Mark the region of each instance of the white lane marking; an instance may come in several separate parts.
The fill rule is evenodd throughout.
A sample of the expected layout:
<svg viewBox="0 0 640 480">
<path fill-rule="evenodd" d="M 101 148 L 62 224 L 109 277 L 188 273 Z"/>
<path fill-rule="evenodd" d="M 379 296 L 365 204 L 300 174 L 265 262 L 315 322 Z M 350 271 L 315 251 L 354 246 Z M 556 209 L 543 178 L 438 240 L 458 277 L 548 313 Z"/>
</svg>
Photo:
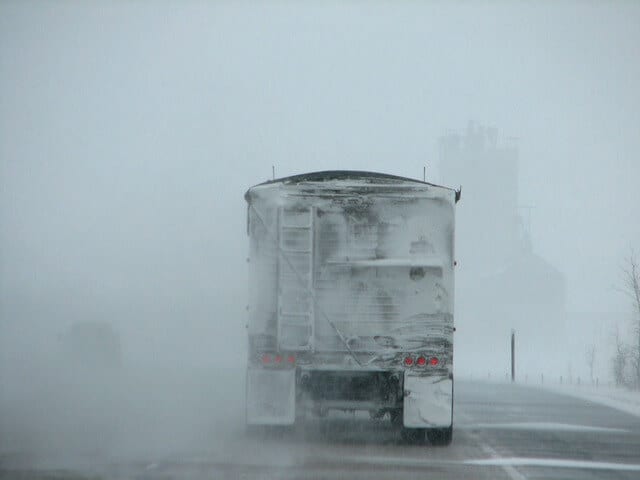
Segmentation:
<svg viewBox="0 0 640 480">
<path fill-rule="evenodd" d="M 525 430 L 548 431 L 580 432 L 591 433 L 630 433 L 630 431 L 625 429 L 601 427 L 571 424 L 556 423 L 550 422 L 515 422 L 511 423 L 477 423 L 458 425 L 457 429 L 504 429 Z"/>
<path fill-rule="evenodd" d="M 485 461 L 494 461 L 498 462 L 502 459 L 498 453 L 490 446 L 486 443 L 482 441 L 474 435 L 472 435 L 476 440 L 483 451 L 485 453 L 491 457 L 490 459 L 485 459 Z M 527 480 L 526 476 L 520 473 L 513 465 L 505 464 L 498 465 L 504 470 L 511 480 Z M 467 463 L 468 461 L 463 462 Z"/>
<path fill-rule="evenodd" d="M 380 455 L 372 456 L 361 456 L 354 455 L 350 456 L 341 456 L 338 460 L 334 457 L 327 457 L 322 459 L 328 462 L 331 462 L 335 465 L 339 465 L 340 462 L 347 463 L 351 462 L 354 463 L 375 465 L 388 466 L 420 467 L 433 466 L 439 466 L 457 464 L 464 464 L 464 461 L 452 461 L 433 459 L 423 459 L 407 457 L 381 456 Z M 312 457 L 312 460 L 318 460 L 318 457 Z"/>
<path fill-rule="evenodd" d="M 579 460 L 537 458 L 515 457 L 511 458 L 502 458 L 480 459 L 468 460 L 464 461 L 465 464 L 483 466 L 499 466 L 503 467 L 507 466 L 544 467 L 584 469 L 627 471 L 640 471 L 640 464 L 631 464 L 604 462 L 585 461 Z"/>
<path fill-rule="evenodd" d="M 511 480 L 528 480 L 525 475 L 518 471 L 516 467 L 524 467 L 582 469 L 612 471 L 640 471 L 640 464 L 631 464 L 564 459 L 516 457 L 500 457 L 494 449 L 485 443 L 480 442 L 479 447 L 489 458 L 464 459 L 460 460 L 447 460 L 395 456 L 374 456 L 350 455 L 337 457 L 333 456 L 314 455 L 307 457 L 305 461 L 287 465 L 282 465 L 247 462 L 219 462 L 203 459 L 182 460 L 176 464 L 181 465 L 195 464 L 213 467 L 217 465 L 256 466 L 271 468 L 293 468 L 303 466 L 308 469 L 316 466 L 329 465 L 338 466 L 351 464 L 374 465 L 389 467 L 412 467 L 417 468 L 432 467 L 445 467 L 455 465 L 461 465 L 485 467 L 500 467 Z M 158 463 L 152 463 L 146 466 L 146 470 L 151 470 L 159 467 Z"/>
<path fill-rule="evenodd" d="M 476 434 L 470 431 L 466 431 L 465 434 L 474 441 L 476 442 L 481 450 L 492 459 L 497 460 L 501 458 L 499 454 Z M 510 465 L 500 465 L 504 471 L 511 480 L 527 480 L 526 476 L 520 473 L 517 469 Z M 462 425 L 469 425 L 471 418 L 467 415 L 461 414 L 463 415 L 458 414 L 458 418 L 463 421 Z M 455 428 L 460 428 L 459 423 Z"/>
<path fill-rule="evenodd" d="M 451 460 L 423 459 L 404 457 L 381 456 L 377 455 L 375 457 L 367 456 L 351 456 L 341 457 L 340 461 L 347 463 L 351 462 L 353 463 L 367 465 L 377 465 L 387 467 L 411 467 L 415 468 L 434 467 L 448 467 L 458 465 L 495 466 L 500 467 L 506 474 L 510 480 L 527 480 L 527 478 L 517 470 L 514 466 L 507 463 L 503 464 L 499 463 L 503 460 L 490 446 L 484 444 L 480 444 L 481 449 L 492 458 L 487 459 L 465 460 Z M 325 459 L 329 462 L 332 462 L 334 466 L 341 463 L 336 463 L 336 459 L 333 457 Z M 473 463 L 477 461 L 486 463 Z M 496 462 L 495 464 L 490 462 Z"/>
</svg>

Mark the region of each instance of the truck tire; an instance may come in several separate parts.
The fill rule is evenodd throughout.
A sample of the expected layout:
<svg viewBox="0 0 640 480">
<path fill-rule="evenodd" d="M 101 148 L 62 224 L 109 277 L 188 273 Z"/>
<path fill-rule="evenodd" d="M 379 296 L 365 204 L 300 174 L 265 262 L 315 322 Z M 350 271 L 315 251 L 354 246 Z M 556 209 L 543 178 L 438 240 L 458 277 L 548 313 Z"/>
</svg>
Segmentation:
<svg viewBox="0 0 640 480">
<path fill-rule="evenodd" d="M 437 429 L 431 429 L 427 430 L 427 437 L 431 444 L 435 446 L 447 446 L 451 444 L 452 440 L 452 433 L 453 427 L 451 426 L 447 428 Z"/>
<path fill-rule="evenodd" d="M 402 427 L 403 423 L 403 413 L 402 409 L 393 409 L 395 410 L 390 410 L 390 420 L 393 427 Z"/>
<path fill-rule="evenodd" d="M 414 445 L 421 445 L 425 443 L 425 437 L 426 429 L 422 428 L 409 428 L 403 427 L 400 432 L 402 440 L 406 443 Z"/>
<path fill-rule="evenodd" d="M 369 410 L 369 415 L 372 420 L 381 420 L 384 416 L 386 413 L 386 411 L 384 410 L 371 410 L 370 412 Z"/>
</svg>

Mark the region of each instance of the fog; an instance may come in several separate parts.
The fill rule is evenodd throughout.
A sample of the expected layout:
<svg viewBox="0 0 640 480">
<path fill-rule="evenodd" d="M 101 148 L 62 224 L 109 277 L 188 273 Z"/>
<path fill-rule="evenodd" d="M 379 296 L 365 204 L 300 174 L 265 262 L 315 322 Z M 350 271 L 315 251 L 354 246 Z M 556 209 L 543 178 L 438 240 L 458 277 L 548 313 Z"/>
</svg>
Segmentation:
<svg viewBox="0 0 640 480">
<path fill-rule="evenodd" d="M 439 183 L 446 179 L 438 140 L 453 131 L 463 135 L 470 123 L 497 128 L 499 144 L 517 148 L 517 200 L 518 214 L 526 217 L 532 251 L 564 276 L 564 334 L 572 346 L 546 352 L 536 345 L 537 353 L 554 359 L 529 375 L 555 370 L 585 376 L 584 347 L 594 342 L 600 350 L 598 376 L 610 378 L 609 353 L 612 328 L 619 318 L 624 332 L 629 303 L 621 293 L 621 267 L 632 249 L 640 250 L 638 183 L 640 140 L 640 5 L 633 2 L 324 2 L 315 6 L 293 2 L 4 2 L 0 6 L 0 413 L 2 450 L 39 453 L 174 451 L 223 441 L 243 420 L 247 285 L 246 188 L 275 176 L 334 169 L 370 170 L 417 178 Z M 473 314 L 468 287 L 473 289 L 472 248 L 459 249 L 457 374 L 504 375 L 510 326 L 486 336 L 486 318 Z M 69 352 L 68 334 L 74 323 L 108 324 L 120 342 L 115 365 L 87 365 L 87 358 Z M 467 195 L 464 182 L 446 178 L 463 196 L 458 205 L 459 232 L 483 231 L 487 218 L 463 213 L 482 193 Z M 478 367 L 478 359 L 491 352 L 491 367 Z M 498 173 L 490 188 L 509 182 Z"/>
</svg>

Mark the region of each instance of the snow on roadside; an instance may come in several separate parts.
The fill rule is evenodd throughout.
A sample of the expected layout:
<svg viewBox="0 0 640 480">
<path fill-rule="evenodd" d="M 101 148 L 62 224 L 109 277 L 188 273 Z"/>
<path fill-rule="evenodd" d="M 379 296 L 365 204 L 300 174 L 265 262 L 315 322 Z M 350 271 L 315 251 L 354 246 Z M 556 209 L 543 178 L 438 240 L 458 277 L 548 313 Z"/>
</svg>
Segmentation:
<svg viewBox="0 0 640 480">
<path fill-rule="evenodd" d="M 640 391 L 630 391 L 625 389 L 608 386 L 604 386 L 568 384 L 545 384 L 536 386 L 555 392 L 594 402 L 635 416 L 640 417 Z"/>
</svg>

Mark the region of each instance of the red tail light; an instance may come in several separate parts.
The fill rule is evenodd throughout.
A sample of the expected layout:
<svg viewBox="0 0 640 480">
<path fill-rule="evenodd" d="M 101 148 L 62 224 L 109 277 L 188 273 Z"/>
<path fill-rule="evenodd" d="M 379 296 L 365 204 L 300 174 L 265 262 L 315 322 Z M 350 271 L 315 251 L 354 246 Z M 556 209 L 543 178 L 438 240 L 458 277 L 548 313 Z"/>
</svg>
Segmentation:
<svg viewBox="0 0 640 480">
<path fill-rule="evenodd" d="M 274 359 L 274 361 L 275 363 L 280 364 L 282 361 L 282 356 L 280 355 L 276 355 Z"/>
<path fill-rule="evenodd" d="M 271 361 L 271 356 L 268 354 L 264 354 L 262 357 L 262 363 L 265 364 L 269 364 Z"/>
<path fill-rule="evenodd" d="M 430 360 L 430 365 L 435 366 L 439 364 L 439 361 L 437 357 L 432 357 Z"/>
<path fill-rule="evenodd" d="M 410 356 L 406 356 L 404 360 L 404 364 L 407 366 L 412 366 L 414 362 L 413 358 Z"/>
<path fill-rule="evenodd" d="M 295 362 L 295 357 L 293 355 L 289 355 L 287 359 L 287 362 L 291 364 L 294 364 Z"/>
<path fill-rule="evenodd" d="M 421 356 L 417 359 L 416 363 L 418 366 L 422 366 L 426 365 L 426 358 L 422 356 Z"/>
</svg>

